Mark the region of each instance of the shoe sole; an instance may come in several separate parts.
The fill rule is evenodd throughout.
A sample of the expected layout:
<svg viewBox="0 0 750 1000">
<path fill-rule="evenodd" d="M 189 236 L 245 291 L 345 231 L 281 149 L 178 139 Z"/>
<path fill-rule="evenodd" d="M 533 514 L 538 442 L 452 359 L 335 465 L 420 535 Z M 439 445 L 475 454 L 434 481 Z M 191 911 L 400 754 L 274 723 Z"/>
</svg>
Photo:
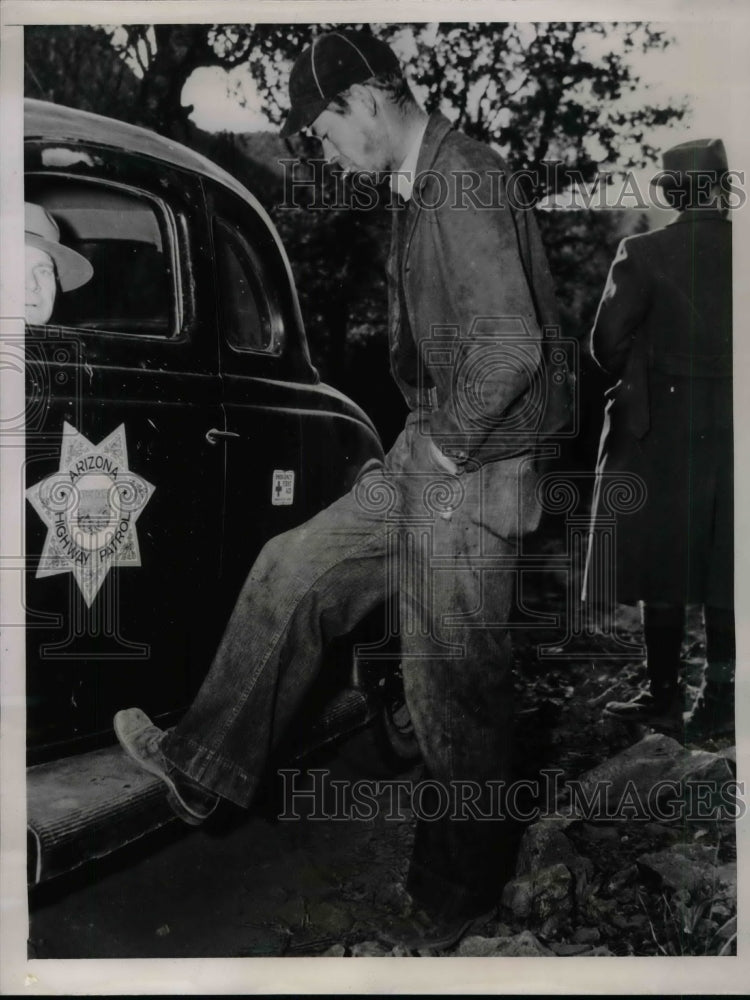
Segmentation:
<svg viewBox="0 0 750 1000">
<path fill-rule="evenodd" d="M 602 715 L 609 719 L 614 719 L 620 722 L 625 723 L 648 725 L 652 723 L 653 718 L 645 715 L 629 714 L 624 714 L 617 712 L 610 712 L 605 709 L 602 711 Z"/>
<path fill-rule="evenodd" d="M 458 944 L 461 940 L 474 925 L 487 921 L 496 915 L 497 907 L 493 907 L 485 913 L 468 918 L 451 930 L 446 932 L 442 937 L 432 938 L 416 935 L 410 938 L 384 934 L 380 938 L 391 947 L 399 946 L 409 951 L 448 949 Z"/>
<path fill-rule="evenodd" d="M 216 807 L 204 816 L 199 815 L 190 810 L 180 797 L 175 785 L 171 778 L 159 767 L 135 753 L 128 742 L 131 737 L 147 728 L 157 728 L 145 713 L 138 709 L 132 709 L 119 712 L 114 716 L 113 727 L 122 750 L 144 770 L 158 778 L 167 788 L 166 800 L 175 815 L 189 825 L 194 826 L 199 826 L 209 817 Z M 130 727 L 126 730 L 124 725 L 126 716 L 132 720 L 132 712 L 139 712 L 141 724 L 139 728 Z"/>
<path fill-rule="evenodd" d="M 653 726 L 668 727 L 678 729 L 682 727 L 683 721 L 682 717 L 678 718 L 676 717 L 662 716 L 655 714 L 624 714 L 619 712 L 609 711 L 606 708 L 602 710 L 602 715 L 626 724 L 638 724 L 648 726 Z"/>
</svg>

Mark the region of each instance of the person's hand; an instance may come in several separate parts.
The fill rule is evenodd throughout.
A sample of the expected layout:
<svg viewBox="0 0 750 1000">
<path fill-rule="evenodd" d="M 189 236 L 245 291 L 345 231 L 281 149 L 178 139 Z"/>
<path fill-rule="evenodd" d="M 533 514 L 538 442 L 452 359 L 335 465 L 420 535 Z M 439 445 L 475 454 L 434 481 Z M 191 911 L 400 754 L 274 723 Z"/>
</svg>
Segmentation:
<svg viewBox="0 0 750 1000">
<path fill-rule="evenodd" d="M 436 445 L 434 441 L 430 440 L 428 445 L 432 459 L 446 471 L 454 475 L 458 474 L 458 468 L 455 462 L 448 456 Z"/>
</svg>

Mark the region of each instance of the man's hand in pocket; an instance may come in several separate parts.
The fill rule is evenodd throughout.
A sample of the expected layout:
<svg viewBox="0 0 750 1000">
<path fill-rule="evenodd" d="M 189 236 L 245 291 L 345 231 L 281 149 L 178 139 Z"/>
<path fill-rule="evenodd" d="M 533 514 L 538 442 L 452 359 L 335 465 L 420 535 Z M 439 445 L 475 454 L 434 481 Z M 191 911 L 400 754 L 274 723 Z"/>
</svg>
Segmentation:
<svg viewBox="0 0 750 1000">
<path fill-rule="evenodd" d="M 455 462 L 449 456 L 445 455 L 441 449 L 430 439 L 428 443 L 431 458 L 435 461 L 438 466 L 442 467 L 445 471 L 455 475 L 458 473 L 458 468 Z"/>
</svg>

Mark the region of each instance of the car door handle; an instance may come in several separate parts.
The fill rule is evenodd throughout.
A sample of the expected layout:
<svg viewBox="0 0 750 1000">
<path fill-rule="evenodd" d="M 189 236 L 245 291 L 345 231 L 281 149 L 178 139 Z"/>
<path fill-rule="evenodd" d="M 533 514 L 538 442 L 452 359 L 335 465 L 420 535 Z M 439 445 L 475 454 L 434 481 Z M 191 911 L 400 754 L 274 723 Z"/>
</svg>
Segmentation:
<svg viewBox="0 0 750 1000">
<path fill-rule="evenodd" d="M 221 430 L 216 428 L 211 428 L 206 433 L 205 438 L 208 443 L 212 445 L 216 445 L 220 439 L 235 439 L 240 437 L 239 433 Z"/>
</svg>

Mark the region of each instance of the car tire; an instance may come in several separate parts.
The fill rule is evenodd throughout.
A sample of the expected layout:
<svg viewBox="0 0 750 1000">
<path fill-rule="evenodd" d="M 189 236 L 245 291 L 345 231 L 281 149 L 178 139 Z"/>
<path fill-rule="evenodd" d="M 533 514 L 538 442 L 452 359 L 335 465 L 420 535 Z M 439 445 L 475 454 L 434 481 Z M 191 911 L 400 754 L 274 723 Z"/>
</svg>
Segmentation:
<svg viewBox="0 0 750 1000">
<path fill-rule="evenodd" d="M 368 777 L 383 778 L 390 777 L 407 771 L 419 761 L 421 754 L 412 722 L 402 692 L 393 689 L 386 697 L 385 693 L 380 707 L 375 717 L 362 729 L 346 740 L 342 747 L 342 755 L 357 772 Z"/>
<path fill-rule="evenodd" d="M 416 763 L 420 758 L 421 754 L 413 724 L 403 693 L 399 696 L 394 694 L 384 702 L 379 715 L 375 721 L 375 736 L 379 743 L 384 765 L 396 770 L 402 770 Z"/>
</svg>

